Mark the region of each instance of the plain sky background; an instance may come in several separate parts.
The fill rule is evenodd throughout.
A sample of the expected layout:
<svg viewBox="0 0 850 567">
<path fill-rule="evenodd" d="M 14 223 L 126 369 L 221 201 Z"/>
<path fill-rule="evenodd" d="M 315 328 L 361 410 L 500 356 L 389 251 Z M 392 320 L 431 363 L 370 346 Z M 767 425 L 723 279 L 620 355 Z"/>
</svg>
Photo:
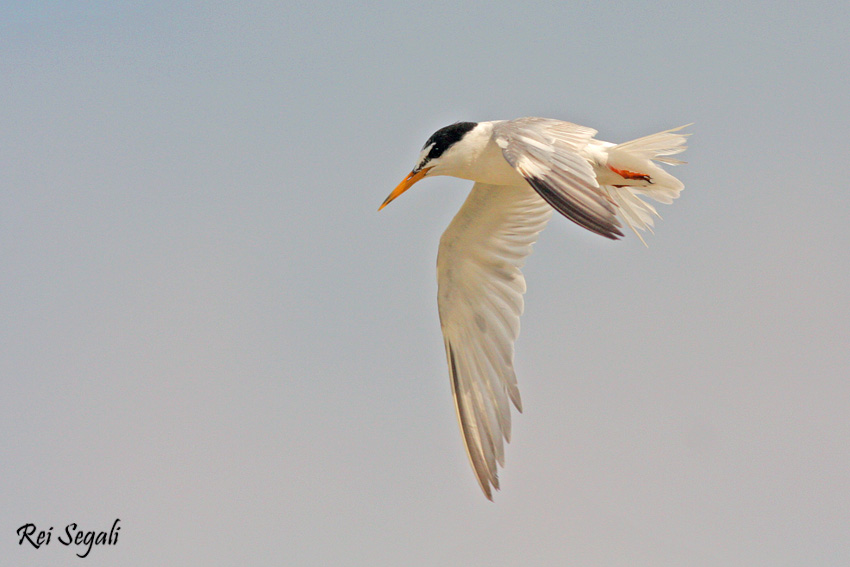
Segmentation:
<svg viewBox="0 0 850 567">
<path fill-rule="evenodd" d="M 815 566 L 850 565 L 850 95 L 850 8 L 846 2 L 498 2 L 492 3 L 32 2 L 0 4 L 0 565 L 324 565 Z M 444 178 L 422 182 L 379 214 L 376 208 L 413 165 L 427 136 L 448 123 L 530 116 L 560 118 L 596 128 L 601 139 L 617 142 L 692 122 L 688 164 L 673 170 L 687 187 L 644 246 L 633 236 L 613 243 L 554 217 L 525 267 L 529 287 L 516 364 L 526 413 L 514 416 L 514 435 L 494 504 L 484 499 L 469 467 L 455 419 L 436 309 L 435 260 L 439 236 L 469 191 L 470 182 Z M 120 542 L 79 559 L 55 538 L 72 521 L 87 529 L 106 529 L 120 517 Z M 15 530 L 28 521 L 55 531 L 48 547 L 18 546 Z"/>
</svg>

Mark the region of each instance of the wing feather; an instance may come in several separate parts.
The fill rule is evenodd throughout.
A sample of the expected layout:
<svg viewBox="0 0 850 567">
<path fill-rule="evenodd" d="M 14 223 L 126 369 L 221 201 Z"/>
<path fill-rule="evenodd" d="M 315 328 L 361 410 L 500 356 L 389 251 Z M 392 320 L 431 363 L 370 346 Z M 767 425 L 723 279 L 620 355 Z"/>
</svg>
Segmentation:
<svg viewBox="0 0 850 567">
<path fill-rule="evenodd" d="M 441 238 L 437 265 L 439 290 L 438 304 L 456 410 L 467 453 L 480 485 L 486 496 L 492 500 L 492 488 L 499 489 L 497 466 L 504 466 L 504 441 L 510 441 L 511 429 L 510 403 L 521 411 L 521 401 L 513 367 L 514 343 L 519 333 L 519 319 L 522 312 L 525 281 L 520 270 L 538 235 L 551 216 L 552 208 L 529 186 L 499 186 L 476 183 L 466 201 Z"/>
<path fill-rule="evenodd" d="M 565 216 L 588 230 L 612 239 L 622 237 L 621 224 L 617 218 L 617 206 L 599 186 L 592 166 L 581 153 L 591 138 L 596 134 L 596 130 L 567 122 L 550 119 L 531 117 L 497 123 L 494 127 L 494 136 L 505 158 L 552 207 Z"/>
</svg>

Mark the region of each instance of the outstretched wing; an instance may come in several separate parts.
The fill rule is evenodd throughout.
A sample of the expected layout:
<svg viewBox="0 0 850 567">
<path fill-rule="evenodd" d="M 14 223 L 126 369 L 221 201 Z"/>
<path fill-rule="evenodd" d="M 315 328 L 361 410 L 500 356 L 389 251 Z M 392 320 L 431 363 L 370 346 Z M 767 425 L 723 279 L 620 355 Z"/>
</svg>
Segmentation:
<svg viewBox="0 0 850 567">
<path fill-rule="evenodd" d="M 614 240 L 624 235 L 618 228 L 622 225 L 617 218 L 617 207 L 599 187 L 593 168 L 581 152 L 597 130 L 566 122 L 550 119 L 531 117 L 497 123 L 494 127 L 494 137 L 505 158 L 552 207 L 565 216 L 588 230 Z"/>
<path fill-rule="evenodd" d="M 509 399 L 521 412 L 521 402 L 513 367 L 514 342 L 519 332 L 519 319 L 523 309 L 524 278 L 520 270 L 538 235 L 551 216 L 552 208 L 528 186 L 499 186 L 476 183 L 467 199 L 441 238 L 437 263 L 439 311 L 457 414 L 469 458 L 485 496 L 492 500 L 491 486 L 498 489 L 497 464 L 504 466 L 504 440 L 510 441 L 511 420 Z"/>
</svg>

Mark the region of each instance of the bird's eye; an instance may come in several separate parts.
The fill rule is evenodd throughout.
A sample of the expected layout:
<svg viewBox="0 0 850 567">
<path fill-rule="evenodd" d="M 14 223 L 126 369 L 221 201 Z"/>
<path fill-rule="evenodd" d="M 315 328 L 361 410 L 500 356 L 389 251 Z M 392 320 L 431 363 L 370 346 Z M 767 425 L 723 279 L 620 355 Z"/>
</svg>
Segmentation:
<svg viewBox="0 0 850 567">
<path fill-rule="evenodd" d="M 433 157 L 431 156 L 435 144 L 429 141 L 423 148 L 417 161 L 417 165 L 414 169 L 414 171 L 418 171 L 422 169 L 425 165 Z"/>
</svg>

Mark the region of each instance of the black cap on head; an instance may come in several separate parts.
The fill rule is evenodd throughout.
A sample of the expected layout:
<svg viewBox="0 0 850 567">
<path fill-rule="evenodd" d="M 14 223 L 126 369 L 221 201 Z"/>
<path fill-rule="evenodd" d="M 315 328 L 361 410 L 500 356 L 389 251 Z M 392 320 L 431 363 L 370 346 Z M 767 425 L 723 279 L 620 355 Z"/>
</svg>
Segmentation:
<svg viewBox="0 0 850 567">
<path fill-rule="evenodd" d="M 423 149 L 427 148 L 431 146 L 427 155 L 419 166 L 421 168 L 429 161 L 439 157 L 450 147 L 457 142 L 462 139 L 465 134 L 477 126 L 477 122 L 457 122 L 453 124 L 442 128 L 435 132 L 427 141 L 424 145 Z"/>
</svg>

